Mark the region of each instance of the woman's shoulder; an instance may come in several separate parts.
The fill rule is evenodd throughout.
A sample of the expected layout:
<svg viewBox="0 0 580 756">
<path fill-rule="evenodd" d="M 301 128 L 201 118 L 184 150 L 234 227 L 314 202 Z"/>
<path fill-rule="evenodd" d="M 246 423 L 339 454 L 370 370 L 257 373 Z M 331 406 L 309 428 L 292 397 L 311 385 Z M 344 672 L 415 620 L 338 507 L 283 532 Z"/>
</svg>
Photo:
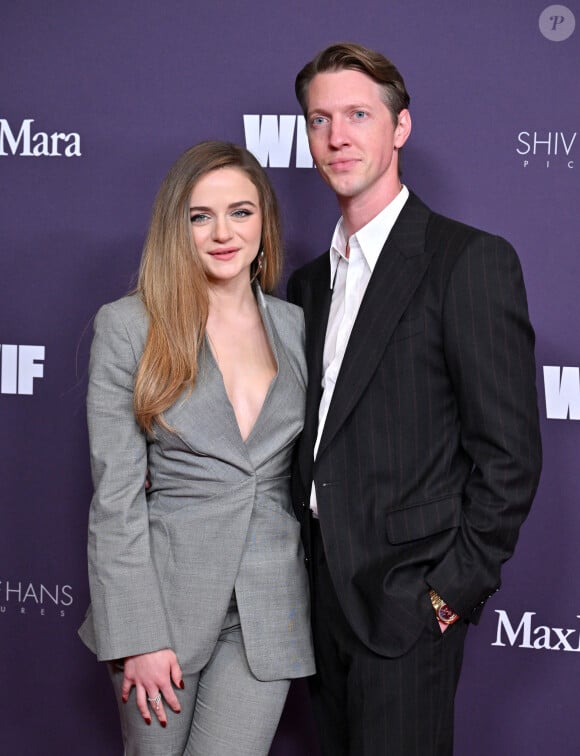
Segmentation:
<svg viewBox="0 0 580 756">
<path fill-rule="evenodd" d="M 292 322 L 299 324 L 303 322 L 303 312 L 301 307 L 271 295 L 264 294 L 263 296 L 267 307 L 273 317 L 286 321 L 290 320 Z"/>
<path fill-rule="evenodd" d="M 302 308 L 273 296 L 265 295 L 265 307 L 276 330 L 282 341 L 290 351 L 296 351 L 296 353 L 302 355 L 304 351 L 305 332 L 304 317 Z"/>
<path fill-rule="evenodd" d="M 102 305 L 96 315 L 94 323 L 95 333 L 101 334 L 108 339 L 123 340 L 129 339 L 133 343 L 144 345 L 148 329 L 149 321 L 146 309 L 139 294 L 130 294 L 119 299 Z"/>
<path fill-rule="evenodd" d="M 124 296 L 118 299 L 104 304 L 100 307 L 99 312 L 114 314 L 118 317 L 127 318 L 140 318 L 147 317 L 146 310 L 140 295 L 137 292 Z"/>
<path fill-rule="evenodd" d="M 121 321 L 127 326 L 134 324 L 147 324 L 148 320 L 147 311 L 139 294 L 134 293 L 105 304 L 100 307 L 96 317 L 97 321 Z"/>
<path fill-rule="evenodd" d="M 302 308 L 273 296 L 264 295 L 264 304 L 275 329 L 294 368 L 295 372 L 305 388 L 306 382 L 306 365 L 304 353 L 305 347 L 305 328 Z"/>
</svg>

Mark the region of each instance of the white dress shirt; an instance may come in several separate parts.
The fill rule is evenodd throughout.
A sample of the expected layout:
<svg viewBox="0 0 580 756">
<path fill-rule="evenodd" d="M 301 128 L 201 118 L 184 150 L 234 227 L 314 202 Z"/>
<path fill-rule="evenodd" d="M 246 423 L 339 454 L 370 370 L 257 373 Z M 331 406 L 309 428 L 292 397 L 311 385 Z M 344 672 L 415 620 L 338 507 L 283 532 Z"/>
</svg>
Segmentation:
<svg viewBox="0 0 580 756">
<path fill-rule="evenodd" d="M 333 291 L 324 345 L 323 360 L 322 395 L 319 407 L 318 431 L 314 451 L 314 458 L 316 459 L 328 412 L 350 335 L 368 284 L 382 249 L 409 195 L 407 187 L 403 186 L 400 192 L 384 209 L 362 228 L 347 239 L 345 235 L 342 216 L 338 221 L 332 239 L 330 251 L 330 286 Z M 310 508 L 317 517 L 317 503 L 314 482 L 311 489 Z M 349 252 L 347 257 L 347 243 Z"/>
</svg>

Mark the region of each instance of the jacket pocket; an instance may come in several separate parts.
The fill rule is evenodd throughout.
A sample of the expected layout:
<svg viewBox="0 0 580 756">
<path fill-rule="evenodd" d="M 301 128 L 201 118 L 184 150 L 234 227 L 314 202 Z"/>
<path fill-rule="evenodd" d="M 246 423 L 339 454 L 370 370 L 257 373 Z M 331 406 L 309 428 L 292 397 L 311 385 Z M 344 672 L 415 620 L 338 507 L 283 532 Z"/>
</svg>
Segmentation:
<svg viewBox="0 0 580 756">
<path fill-rule="evenodd" d="M 459 526 L 461 519 L 461 495 L 457 494 L 435 500 L 431 500 L 415 506 L 389 512 L 386 519 L 386 528 L 388 541 L 393 544 L 399 544 L 428 537 Z"/>
</svg>

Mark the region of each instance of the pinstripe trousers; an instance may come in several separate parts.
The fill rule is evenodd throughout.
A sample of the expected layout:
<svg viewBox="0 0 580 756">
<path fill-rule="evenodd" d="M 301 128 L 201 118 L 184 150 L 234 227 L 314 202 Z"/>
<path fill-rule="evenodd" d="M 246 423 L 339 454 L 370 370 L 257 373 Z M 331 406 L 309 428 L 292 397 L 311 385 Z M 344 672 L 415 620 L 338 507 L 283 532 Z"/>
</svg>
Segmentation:
<svg viewBox="0 0 580 756">
<path fill-rule="evenodd" d="M 408 652 L 397 658 L 387 658 L 374 653 L 361 643 L 352 630 L 338 602 L 326 561 L 319 526 L 316 522 L 312 528 L 312 596 L 313 628 L 317 674 L 309 680 L 312 700 L 323 756 L 451 756 L 453 752 L 454 699 L 461 668 L 467 623 L 459 621 L 442 633 L 433 614 L 432 621 Z"/>
</svg>

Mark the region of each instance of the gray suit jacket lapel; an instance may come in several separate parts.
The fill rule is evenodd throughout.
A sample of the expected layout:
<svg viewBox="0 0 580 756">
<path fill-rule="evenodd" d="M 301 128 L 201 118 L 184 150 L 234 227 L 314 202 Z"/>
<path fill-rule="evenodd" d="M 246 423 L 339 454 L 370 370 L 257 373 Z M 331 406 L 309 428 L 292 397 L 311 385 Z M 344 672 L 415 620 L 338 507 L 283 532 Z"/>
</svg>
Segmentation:
<svg viewBox="0 0 580 756">
<path fill-rule="evenodd" d="M 263 456 L 271 450 L 273 439 L 278 437 L 280 421 L 287 416 L 287 404 L 289 396 L 295 396 L 296 387 L 292 387 L 291 383 L 298 383 L 298 379 L 295 373 L 286 351 L 286 346 L 280 335 L 268 306 L 267 300 L 258 288 L 257 298 L 263 323 L 265 328 L 269 343 L 277 365 L 277 373 L 270 386 L 260 413 L 245 444 L 246 452 L 250 457 L 255 467 L 259 466 L 263 460 Z"/>
<path fill-rule="evenodd" d="M 222 375 L 206 338 L 204 349 L 200 355 L 199 365 L 200 377 L 193 392 L 184 394 L 166 413 L 166 419 L 186 445 L 194 451 L 201 451 L 197 448 L 200 437 L 204 439 L 203 455 L 219 457 L 226 453 L 230 461 L 243 469 L 259 465 L 261 460 L 256 458 L 255 442 L 268 435 L 268 429 L 275 430 L 271 426 L 285 416 L 284 403 L 287 393 L 281 384 L 295 379 L 292 368 L 282 369 L 282 363 L 288 362 L 284 346 L 276 329 L 262 292 L 258 289 L 257 296 L 258 304 L 268 339 L 278 367 L 278 372 L 270 387 L 259 415 L 245 443 L 242 439 L 234 411 L 226 392 Z"/>
</svg>

